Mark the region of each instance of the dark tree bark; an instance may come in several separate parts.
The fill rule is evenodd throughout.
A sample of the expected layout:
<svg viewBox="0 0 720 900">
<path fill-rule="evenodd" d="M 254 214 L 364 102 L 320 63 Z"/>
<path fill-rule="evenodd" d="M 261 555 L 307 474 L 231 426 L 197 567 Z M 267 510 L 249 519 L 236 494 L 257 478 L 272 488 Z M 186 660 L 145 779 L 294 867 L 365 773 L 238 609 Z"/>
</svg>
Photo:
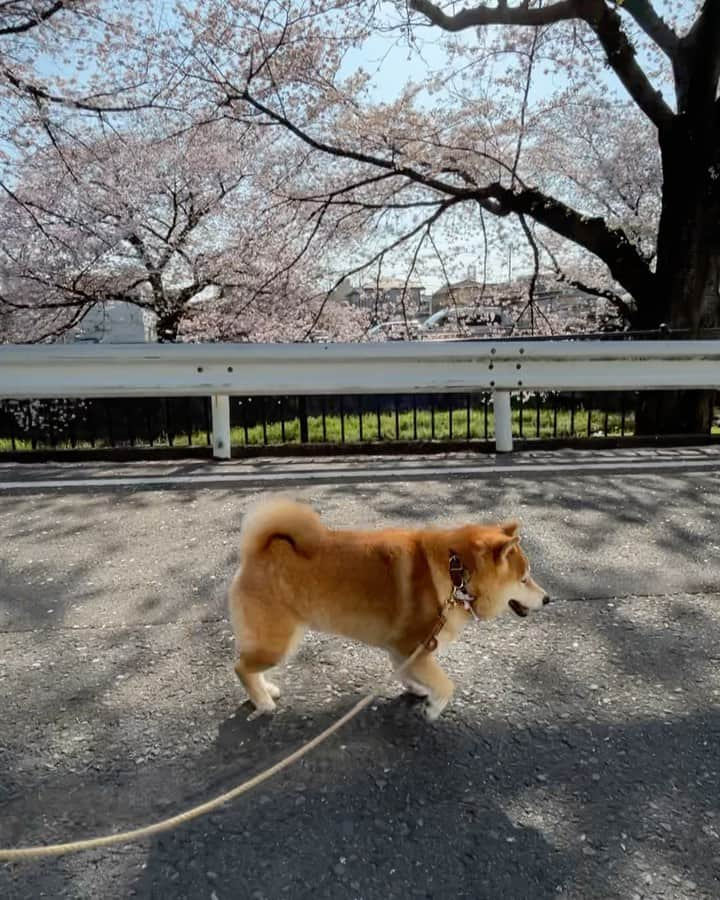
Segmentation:
<svg viewBox="0 0 720 900">
<path fill-rule="evenodd" d="M 177 341 L 178 333 L 185 312 L 185 308 L 162 308 L 157 310 L 157 320 L 156 325 L 157 337 L 158 343 L 173 343 Z"/>
<path fill-rule="evenodd" d="M 653 328 L 663 323 L 696 337 L 703 328 L 720 326 L 720 103 L 717 96 L 720 67 L 720 4 L 708 2 L 688 36 L 678 44 L 674 59 L 679 112 L 659 128 L 658 136 L 663 170 L 662 206 L 657 241 L 656 296 L 638 304 L 638 328 Z M 703 434 L 711 430 L 711 391 L 680 391 L 643 397 L 638 409 L 636 428 L 639 433 Z"/>
<path fill-rule="evenodd" d="M 523 212 L 601 257 L 636 303 L 629 323 L 637 330 L 652 330 L 664 325 L 697 337 L 702 328 L 720 326 L 720 100 L 717 95 L 720 78 L 720 1 L 706 0 L 688 34 L 682 40 L 656 12 L 651 0 L 633 0 L 625 9 L 672 62 L 677 106 L 674 112 L 656 91 L 638 63 L 617 11 L 601 0 L 561 0 L 538 7 L 481 4 L 450 17 L 430 0 L 410 0 L 410 5 L 441 28 L 452 31 L 492 24 L 536 26 L 572 19 L 583 19 L 593 30 L 607 55 L 607 61 L 633 100 L 657 128 L 663 175 L 661 210 L 656 249 L 656 270 L 644 269 L 633 248 L 628 246 L 622 234 L 603 233 L 604 221 L 597 220 L 593 239 L 569 219 L 549 221 L 552 208 L 547 202 L 538 204 L 539 215 L 526 203 Z M 707 434 L 711 425 L 711 391 L 679 391 L 644 394 L 637 410 L 636 433 Z M 522 205 L 522 196 L 514 195 L 513 205 Z"/>
</svg>

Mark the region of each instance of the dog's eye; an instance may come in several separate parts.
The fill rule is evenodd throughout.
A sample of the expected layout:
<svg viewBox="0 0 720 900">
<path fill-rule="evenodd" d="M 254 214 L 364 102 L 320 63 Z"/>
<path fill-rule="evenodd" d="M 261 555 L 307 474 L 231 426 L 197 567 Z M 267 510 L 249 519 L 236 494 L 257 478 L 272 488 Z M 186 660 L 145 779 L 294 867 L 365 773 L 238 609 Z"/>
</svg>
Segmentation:
<svg viewBox="0 0 720 900">
<path fill-rule="evenodd" d="M 528 576 L 523 576 L 520 580 L 522 584 L 527 584 L 528 580 Z"/>
</svg>

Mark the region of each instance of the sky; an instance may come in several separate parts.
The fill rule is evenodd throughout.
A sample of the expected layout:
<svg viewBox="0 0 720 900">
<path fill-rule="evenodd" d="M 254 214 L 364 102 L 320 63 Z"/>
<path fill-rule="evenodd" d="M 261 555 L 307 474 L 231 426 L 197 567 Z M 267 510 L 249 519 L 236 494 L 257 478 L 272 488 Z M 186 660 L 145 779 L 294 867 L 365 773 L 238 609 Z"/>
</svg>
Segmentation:
<svg viewBox="0 0 720 900">
<path fill-rule="evenodd" d="M 397 99 L 408 82 L 423 82 L 431 74 L 448 68 L 446 54 L 442 44 L 443 32 L 436 28 L 424 28 L 416 31 L 418 45 L 411 48 L 402 36 L 375 33 L 362 47 L 350 51 L 345 57 L 341 71 L 341 75 L 350 75 L 360 66 L 371 75 L 369 94 L 372 101 L 389 102 Z M 526 240 L 518 233 L 514 238 L 511 231 L 503 249 L 497 250 L 488 256 L 486 277 L 488 281 L 503 281 L 511 270 L 514 277 L 529 273 L 532 267 L 531 256 Z M 483 267 L 482 244 L 479 232 L 477 244 L 474 248 L 469 241 L 467 251 L 448 260 L 446 266 L 451 278 L 459 280 L 467 276 L 473 269 L 481 276 Z M 531 103 L 548 97 L 564 87 L 567 82 L 555 73 L 545 74 L 539 65 L 534 70 L 530 97 Z M 601 91 L 624 102 L 629 96 L 613 71 L 608 67 L 602 75 Z M 474 28 L 452 36 L 454 40 L 460 40 L 471 46 L 477 41 Z M 439 270 L 435 275 L 427 275 L 423 279 L 432 290 L 438 287 L 446 280 Z M 639 45 L 637 59 L 646 72 L 651 70 L 650 60 Z M 665 14 L 673 4 L 671 0 L 656 0 L 656 7 Z M 401 266 L 393 272 L 389 267 L 384 276 L 404 278 L 406 273 Z M 689 17 L 696 0 L 683 0 L 683 12 Z M 429 101 L 430 108 L 438 106 L 437 95 Z M 502 56 L 498 62 L 498 72 L 503 70 Z"/>
<path fill-rule="evenodd" d="M 408 82 L 423 82 L 429 74 L 446 67 L 446 56 L 442 44 L 442 32 L 433 28 L 423 28 L 417 32 L 417 44 L 411 48 L 403 38 L 390 34 L 374 34 L 362 47 L 350 50 L 344 60 L 341 74 L 349 75 L 361 66 L 371 75 L 370 96 L 374 101 L 389 102 L 396 98 Z M 489 258 L 488 280 L 499 280 L 505 277 L 508 269 L 508 256 L 512 253 L 515 264 L 515 274 L 521 274 L 527 270 L 528 260 L 523 240 L 509 241 L 505 252 L 501 251 Z M 464 278 L 471 267 L 475 267 L 478 273 L 482 273 L 481 242 L 478 235 L 477 245 L 448 261 L 448 270 L 452 278 Z M 552 77 L 537 71 L 532 92 L 536 98 L 552 93 L 559 86 Z M 607 79 L 607 89 L 621 97 L 623 93 L 614 76 L 609 72 Z M 455 38 L 472 45 L 476 39 L 472 29 Z M 438 272 L 437 276 L 423 278 L 431 287 L 440 285 L 443 275 Z M 406 273 L 401 267 L 395 271 L 385 270 L 386 277 L 404 277 Z M 89 61 L 88 73 L 92 71 L 92 61 Z M 43 59 L 41 67 L 50 64 Z M 437 97 L 431 102 L 437 104 Z"/>
<path fill-rule="evenodd" d="M 369 92 L 372 101 L 389 103 L 398 98 L 407 83 L 425 81 L 430 74 L 447 68 L 447 56 L 442 43 L 442 33 L 436 29 L 425 29 L 414 47 L 409 47 L 405 39 L 396 35 L 374 34 L 362 47 L 351 50 L 344 59 L 340 75 L 349 76 L 361 66 L 371 77 Z M 437 263 L 423 266 L 423 260 L 419 259 L 419 269 L 425 273 L 417 276 L 431 292 L 446 284 L 446 273 L 453 281 L 471 277 L 481 280 L 485 262 L 478 229 L 478 242 L 476 246 L 469 246 L 466 252 L 453 255 L 445 260 L 445 274 Z M 489 254 L 485 276 L 488 282 L 499 282 L 507 279 L 509 271 L 515 277 L 530 271 L 525 241 L 521 238 L 508 241 L 504 251 L 496 251 Z M 533 84 L 533 97 L 538 98 L 551 94 L 559 87 L 552 77 L 537 71 Z M 395 268 L 389 262 L 383 276 L 404 279 L 407 273 L 402 264 L 398 262 Z M 468 31 L 461 39 L 472 45 L 476 40 L 473 31 Z M 352 280 L 363 282 L 372 281 L 374 273 L 366 273 Z M 442 230 L 438 229 L 436 235 L 438 245 L 443 248 L 444 241 Z M 430 108 L 437 105 L 438 97 L 429 100 Z"/>
<path fill-rule="evenodd" d="M 345 56 L 340 75 L 349 75 L 361 67 L 371 74 L 371 96 L 375 101 L 386 102 L 395 100 L 408 82 L 423 82 L 429 75 L 447 66 L 447 56 L 442 44 L 442 33 L 436 29 L 428 29 L 417 41 L 417 45 L 411 48 L 403 38 L 396 35 L 375 34 L 360 47 L 352 50 Z M 538 95 L 547 94 L 556 88 L 553 78 L 537 72 L 534 79 L 534 89 Z M 463 35 L 454 35 L 454 40 L 463 40 L 471 47 L 475 40 L 472 30 Z"/>
</svg>

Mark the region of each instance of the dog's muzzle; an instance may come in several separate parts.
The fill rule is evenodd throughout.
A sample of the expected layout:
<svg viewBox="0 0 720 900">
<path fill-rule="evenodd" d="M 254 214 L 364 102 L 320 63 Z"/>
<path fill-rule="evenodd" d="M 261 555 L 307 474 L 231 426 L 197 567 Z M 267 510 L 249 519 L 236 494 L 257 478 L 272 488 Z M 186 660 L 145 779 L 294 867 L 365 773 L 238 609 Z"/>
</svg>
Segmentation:
<svg viewBox="0 0 720 900">
<path fill-rule="evenodd" d="M 509 607 L 520 617 L 528 617 L 529 609 L 515 599 L 511 599 L 508 603 Z M 542 601 L 543 605 L 547 605 L 550 601 L 550 597 L 546 594 Z"/>
<path fill-rule="evenodd" d="M 529 610 L 518 601 L 514 599 L 510 599 L 508 606 L 520 617 L 527 617 Z"/>
</svg>

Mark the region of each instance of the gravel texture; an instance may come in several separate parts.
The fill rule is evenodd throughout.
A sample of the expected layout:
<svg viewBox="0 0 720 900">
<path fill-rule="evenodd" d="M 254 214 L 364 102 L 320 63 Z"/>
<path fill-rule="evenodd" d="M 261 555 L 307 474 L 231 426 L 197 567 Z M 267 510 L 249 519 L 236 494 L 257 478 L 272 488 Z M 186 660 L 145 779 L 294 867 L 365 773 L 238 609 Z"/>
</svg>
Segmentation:
<svg viewBox="0 0 720 900">
<path fill-rule="evenodd" d="M 720 894 L 720 498 L 716 471 L 681 468 L 664 472 L 566 472 L 510 475 L 458 479 L 447 459 L 447 474 L 420 481 L 402 460 L 377 483 L 346 481 L 294 488 L 292 494 L 315 504 L 331 525 L 417 524 L 521 516 L 536 577 L 557 601 L 526 621 L 510 617 L 468 630 L 443 657 L 458 693 L 439 721 L 430 726 L 421 716 L 418 701 L 401 694 L 383 654 L 334 637 L 311 635 L 277 678 L 284 691 L 277 716 L 252 722 L 232 670 L 233 645 L 225 613 L 225 589 L 235 564 L 237 530 L 244 511 L 263 486 L 143 489 L 22 489 L 0 497 L 0 847 L 67 840 L 148 823 L 218 794 L 277 760 L 326 726 L 378 680 L 385 686 L 377 703 L 296 767 L 218 812 L 155 840 L 47 861 L 0 866 L 0 898 L 33 898 L 369 898 L 717 898 Z M 28 467 L 6 467 L 2 477 L 28 477 Z"/>
</svg>

